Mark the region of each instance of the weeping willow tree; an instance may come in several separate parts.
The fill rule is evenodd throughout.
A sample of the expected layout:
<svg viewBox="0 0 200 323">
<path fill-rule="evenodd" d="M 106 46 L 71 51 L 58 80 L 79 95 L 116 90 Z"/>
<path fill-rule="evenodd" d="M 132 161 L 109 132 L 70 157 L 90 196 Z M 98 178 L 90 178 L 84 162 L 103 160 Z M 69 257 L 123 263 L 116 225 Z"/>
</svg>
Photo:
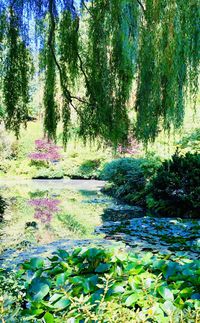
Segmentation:
<svg viewBox="0 0 200 323">
<path fill-rule="evenodd" d="M 84 139 L 97 137 L 116 144 L 125 141 L 130 131 L 134 132 L 138 139 L 146 143 L 156 138 L 161 127 L 168 131 L 172 127 L 176 129 L 182 125 L 186 98 L 190 96 L 194 103 L 198 88 L 198 81 L 200 48 L 199 35 L 200 11 L 199 0 L 130 0 L 92 0 L 88 1 L 58 0 L 2 0 L 0 6 L 0 36 L 1 80 L 4 103 L 6 108 L 6 116 L 5 123 L 8 129 L 12 129 L 19 136 L 20 125 L 24 123 L 28 114 L 29 92 L 29 85 L 32 72 L 31 55 L 34 62 L 33 51 L 33 42 L 35 38 L 39 44 L 40 57 L 43 62 L 43 72 L 45 76 L 44 95 L 44 106 L 45 110 L 44 123 L 45 132 L 49 138 L 55 139 L 58 121 L 62 119 L 63 127 L 63 143 L 67 142 L 72 112 L 75 111 L 79 125 L 79 133 Z M 59 79 L 62 96 L 62 110 L 58 108 L 56 101 L 57 86 L 57 77 Z M 133 82 L 137 87 L 134 106 L 130 107 L 130 99 L 133 95 Z M 131 120 L 128 112 L 130 108 L 135 109 L 137 117 L 135 121 Z M 29 36 L 34 24 L 36 37 Z M 79 91 L 80 83 L 83 90 Z"/>
</svg>

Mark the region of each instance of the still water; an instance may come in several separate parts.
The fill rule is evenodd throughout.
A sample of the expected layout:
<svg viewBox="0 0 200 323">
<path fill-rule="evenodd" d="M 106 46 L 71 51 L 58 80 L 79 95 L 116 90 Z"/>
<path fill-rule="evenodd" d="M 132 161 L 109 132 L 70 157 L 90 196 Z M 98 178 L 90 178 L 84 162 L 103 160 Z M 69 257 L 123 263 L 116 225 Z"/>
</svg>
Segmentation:
<svg viewBox="0 0 200 323">
<path fill-rule="evenodd" d="M 120 204 L 116 201 L 104 195 L 100 191 L 105 183 L 100 181 L 70 180 L 41 180 L 27 181 L 0 181 L 0 194 L 6 199 L 7 207 L 0 225 L 0 265 L 14 264 L 32 256 L 51 253 L 57 249 L 70 248 L 87 244 L 102 245 L 106 246 L 115 242 L 128 246 L 137 253 L 150 251 L 156 253 L 173 254 L 181 257 L 198 258 L 200 243 L 199 235 L 200 227 L 200 221 L 163 218 L 155 218 L 144 213 L 141 209 Z"/>
</svg>

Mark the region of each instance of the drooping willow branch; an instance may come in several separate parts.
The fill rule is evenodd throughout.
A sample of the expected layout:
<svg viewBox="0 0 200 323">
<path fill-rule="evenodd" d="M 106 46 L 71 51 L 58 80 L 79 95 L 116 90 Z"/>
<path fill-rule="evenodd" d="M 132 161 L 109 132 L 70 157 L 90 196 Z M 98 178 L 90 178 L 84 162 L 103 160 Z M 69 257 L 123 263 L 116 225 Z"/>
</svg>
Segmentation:
<svg viewBox="0 0 200 323">
<path fill-rule="evenodd" d="M 73 102 L 73 99 L 78 101 L 83 104 L 87 104 L 87 101 L 83 99 L 73 95 L 71 93 L 67 86 L 63 71 L 61 65 L 60 65 L 55 53 L 55 47 L 53 42 L 54 36 L 55 38 L 56 25 L 54 16 L 53 9 L 54 0 L 49 0 L 49 4 L 50 24 L 50 29 L 48 41 L 48 45 L 51 51 L 52 56 L 59 73 L 60 82 L 62 93 L 64 99 L 63 106 L 63 114 L 62 112 L 64 127 L 66 130 L 63 135 L 63 142 L 65 145 L 67 140 L 68 124 L 70 120 L 70 106 L 76 111 L 77 115 L 81 116 L 81 110 L 79 110 Z"/>
<path fill-rule="evenodd" d="M 198 25 L 200 14 L 198 0 L 126 0 L 97 0 L 89 2 L 81 1 L 82 5 L 81 16 L 78 5 L 72 0 L 25 0 L 5 0 L 0 2 L 0 25 L 4 29 L 0 34 L 3 45 L 1 49 L 1 72 L 3 88 L 3 102 L 5 106 L 7 127 L 13 130 L 18 136 L 20 126 L 27 117 L 28 111 L 29 91 L 28 86 L 31 74 L 31 65 L 29 52 L 27 15 L 34 17 L 39 31 L 38 38 L 42 37 L 41 44 L 44 49 L 41 56 L 44 61 L 45 75 L 45 87 L 44 95 L 45 117 L 44 123 L 47 134 L 55 139 L 57 123 L 60 117 L 56 102 L 56 70 L 59 75 L 63 100 L 62 117 L 64 143 L 67 139 L 69 126 L 71 121 L 70 111 L 74 109 L 78 116 L 77 120 L 80 129 L 79 133 L 86 139 L 99 137 L 116 145 L 126 139 L 130 131 L 134 131 L 137 138 L 146 143 L 155 139 L 161 127 L 167 130 L 180 127 L 183 121 L 186 98 L 189 92 L 193 99 L 197 94 L 200 57 L 199 45 L 200 39 L 200 31 Z M 134 78 L 137 86 L 135 106 L 130 106 L 130 98 L 132 94 L 132 85 Z M 8 9 L 11 2 L 16 21 L 13 23 Z M 129 110 L 136 108 L 136 120 L 129 116 Z M 77 84 L 83 94 L 83 98 L 77 91 Z M 49 28 L 45 31 L 45 24 L 49 23 Z"/>
</svg>

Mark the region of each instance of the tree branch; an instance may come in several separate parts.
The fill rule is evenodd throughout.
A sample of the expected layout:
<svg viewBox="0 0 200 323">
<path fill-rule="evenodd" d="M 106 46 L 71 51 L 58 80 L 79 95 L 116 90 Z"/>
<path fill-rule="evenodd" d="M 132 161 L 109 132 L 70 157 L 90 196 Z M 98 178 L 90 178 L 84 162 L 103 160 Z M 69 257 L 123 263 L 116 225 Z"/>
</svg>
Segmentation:
<svg viewBox="0 0 200 323">
<path fill-rule="evenodd" d="M 56 26 L 55 25 L 55 20 L 53 12 L 53 0 L 49 0 L 49 11 L 51 22 L 51 26 L 48 40 L 48 44 L 50 48 L 54 61 L 59 73 L 61 87 L 62 89 L 63 95 L 68 103 L 69 104 L 71 105 L 76 112 L 76 113 L 80 115 L 80 113 L 77 108 L 78 107 L 75 107 L 72 101 L 72 99 L 76 99 L 78 101 L 82 103 L 87 103 L 86 101 L 78 97 L 74 96 L 72 96 L 70 92 L 65 83 L 63 75 L 62 69 L 56 57 L 55 50 L 54 52 L 53 39 L 54 35 Z"/>
<path fill-rule="evenodd" d="M 146 13 L 145 7 L 144 6 L 140 0 L 136 0 L 140 6 L 144 14 Z"/>
<path fill-rule="evenodd" d="M 85 8 L 90 15 L 92 16 L 92 13 L 90 9 L 89 9 L 85 3 L 85 1 L 83 0 L 82 3 Z"/>
</svg>

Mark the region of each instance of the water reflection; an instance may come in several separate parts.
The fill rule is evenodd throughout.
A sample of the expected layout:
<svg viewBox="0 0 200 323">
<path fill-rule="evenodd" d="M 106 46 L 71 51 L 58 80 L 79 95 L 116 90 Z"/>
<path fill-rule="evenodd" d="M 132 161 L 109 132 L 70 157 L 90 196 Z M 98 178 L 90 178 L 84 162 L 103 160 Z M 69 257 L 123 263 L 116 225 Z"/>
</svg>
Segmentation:
<svg viewBox="0 0 200 323">
<path fill-rule="evenodd" d="M 36 219 L 40 220 L 42 224 L 50 223 L 52 219 L 54 214 L 56 214 L 59 210 L 58 205 L 59 205 L 61 201 L 57 199 L 49 198 L 39 198 L 35 199 L 32 199 L 28 201 L 29 205 L 33 206 L 35 210 L 34 217 Z"/>
</svg>

